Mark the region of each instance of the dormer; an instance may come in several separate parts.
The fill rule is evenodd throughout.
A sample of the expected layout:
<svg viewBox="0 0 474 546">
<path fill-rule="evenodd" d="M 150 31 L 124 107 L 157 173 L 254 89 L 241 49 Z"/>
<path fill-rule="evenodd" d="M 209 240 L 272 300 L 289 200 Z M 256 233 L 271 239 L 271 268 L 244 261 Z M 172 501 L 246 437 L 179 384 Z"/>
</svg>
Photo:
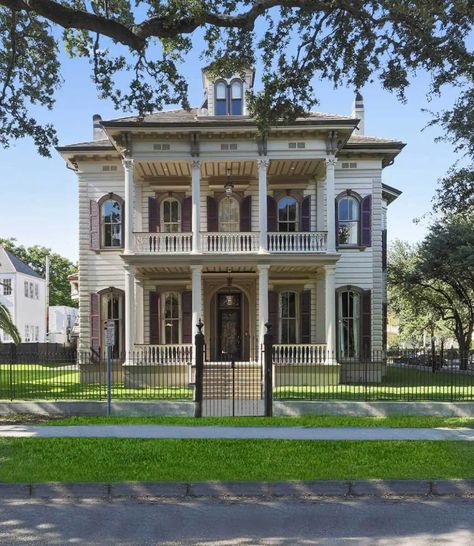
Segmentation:
<svg viewBox="0 0 474 546">
<path fill-rule="evenodd" d="M 246 102 L 246 92 L 253 87 L 254 81 L 254 69 L 248 69 L 244 70 L 243 74 L 235 75 L 228 78 L 219 77 L 211 78 L 208 69 L 203 69 L 202 74 L 203 78 L 204 96 L 204 100 L 199 115 L 202 116 L 246 116 L 248 113 Z"/>
</svg>

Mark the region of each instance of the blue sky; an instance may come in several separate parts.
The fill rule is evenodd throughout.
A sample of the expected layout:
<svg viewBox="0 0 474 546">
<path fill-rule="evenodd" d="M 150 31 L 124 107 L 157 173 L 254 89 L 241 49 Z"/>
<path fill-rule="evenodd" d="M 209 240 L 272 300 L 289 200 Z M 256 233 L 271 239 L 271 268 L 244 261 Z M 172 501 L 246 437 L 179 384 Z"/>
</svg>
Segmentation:
<svg viewBox="0 0 474 546">
<path fill-rule="evenodd" d="M 377 83 L 366 86 L 363 91 L 366 113 L 366 134 L 399 139 L 408 144 L 393 165 L 384 171 L 383 181 L 403 191 L 402 196 L 389 207 L 389 239 L 399 238 L 413 242 L 423 238 L 426 227 L 423 223 L 415 225 L 413 219 L 429 211 L 437 180 L 457 160 L 450 144 L 433 142 L 442 133 L 439 128 L 422 129 L 431 118 L 420 110 L 425 107 L 435 110 L 450 106 L 456 95 L 453 90 L 447 89 L 441 98 L 427 105 L 425 94 L 429 81 L 429 75 L 422 74 L 412 80 L 406 104 L 401 104 L 394 95 L 382 90 Z M 75 261 L 77 257 L 78 212 L 76 175 L 67 169 L 61 157 L 53 149 L 52 158 L 43 158 L 38 155 L 32 142 L 26 139 L 13 144 L 10 149 L 0 151 L 3 179 L 1 186 L 0 215 L 0 237 L 16 237 L 19 243 L 26 245 L 41 244 L 49 247 Z M 122 116 L 108 102 L 99 100 L 89 76 L 89 65 L 82 60 L 64 59 L 63 68 L 64 84 L 57 94 L 57 102 L 53 111 L 40 114 L 43 119 L 51 122 L 56 126 L 61 144 L 85 141 L 92 139 L 92 115 L 99 112 L 104 119 Z M 319 111 L 344 114 L 350 114 L 353 100 L 353 89 L 334 90 L 326 81 L 316 85 L 316 92 L 320 100 Z M 193 52 L 184 64 L 184 72 L 189 83 L 190 101 L 193 106 L 199 105 L 202 98 L 201 65 L 198 54 Z"/>
</svg>

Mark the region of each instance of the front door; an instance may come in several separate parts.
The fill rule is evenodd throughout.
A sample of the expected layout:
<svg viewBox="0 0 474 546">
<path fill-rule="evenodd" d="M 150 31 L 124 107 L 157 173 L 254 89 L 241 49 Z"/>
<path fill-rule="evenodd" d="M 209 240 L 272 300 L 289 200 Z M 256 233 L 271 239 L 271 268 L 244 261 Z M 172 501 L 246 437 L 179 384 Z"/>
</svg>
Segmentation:
<svg viewBox="0 0 474 546">
<path fill-rule="evenodd" d="M 242 356 L 241 353 L 242 349 L 241 336 L 241 294 L 235 293 L 219 293 L 217 298 L 218 312 L 218 357 L 224 360 L 240 360 Z"/>
</svg>

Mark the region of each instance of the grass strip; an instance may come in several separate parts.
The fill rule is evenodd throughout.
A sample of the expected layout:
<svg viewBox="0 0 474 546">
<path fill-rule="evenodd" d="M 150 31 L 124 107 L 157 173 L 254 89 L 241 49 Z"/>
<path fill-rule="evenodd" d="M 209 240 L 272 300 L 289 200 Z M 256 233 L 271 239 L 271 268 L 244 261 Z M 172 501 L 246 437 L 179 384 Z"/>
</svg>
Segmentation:
<svg viewBox="0 0 474 546">
<path fill-rule="evenodd" d="M 48 439 L 41 438 L 13 439 L 2 438 L 0 442 L 0 482 L 23 482 L 30 483 L 45 482 L 146 481 L 269 480 L 358 479 L 429 479 L 474 478 L 474 446 L 466 442 L 398 441 L 343 441 L 221 440 L 177 440 L 60 438 Z"/>
</svg>

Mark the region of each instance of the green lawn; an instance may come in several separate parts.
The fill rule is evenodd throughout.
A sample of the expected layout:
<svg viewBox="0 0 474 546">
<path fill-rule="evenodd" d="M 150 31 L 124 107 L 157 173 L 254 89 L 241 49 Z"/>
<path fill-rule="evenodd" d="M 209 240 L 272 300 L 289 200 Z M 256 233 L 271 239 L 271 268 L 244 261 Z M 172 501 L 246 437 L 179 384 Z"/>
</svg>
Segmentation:
<svg viewBox="0 0 474 546">
<path fill-rule="evenodd" d="M 0 440 L 0 482 L 66 482 L 159 480 L 194 481 L 221 480 L 286 480 L 392 478 L 409 479 L 474 478 L 474 446 L 467 442 L 362 441 L 326 442 L 265 440 L 163 440 L 66 438 L 62 439 L 4 439 Z"/>
<path fill-rule="evenodd" d="M 126 424 L 130 425 L 139 424 L 179 425 L 196 426 L 234 426 L 238 427 L 253 426 L 287 426 L 320 427 L 409 427 L 433 428 L 438 427 L 457 428 L 461 427 L 474 428 L 474 418 L 441 417 L 405 416 L 383 418 L 379 417 L 346 417 L 332 416 L 270 417 L 210 417 L 204 418 L 163 416 L 151 417 L 102 417 L 78 416 L 51 420 L 43 423 L 47 425 L 73 425 Z M 22 420 L 21 416 L 17 416 L 16 421 L 20 423 L 28 420 L 28 415 Z"/>
</svg>

